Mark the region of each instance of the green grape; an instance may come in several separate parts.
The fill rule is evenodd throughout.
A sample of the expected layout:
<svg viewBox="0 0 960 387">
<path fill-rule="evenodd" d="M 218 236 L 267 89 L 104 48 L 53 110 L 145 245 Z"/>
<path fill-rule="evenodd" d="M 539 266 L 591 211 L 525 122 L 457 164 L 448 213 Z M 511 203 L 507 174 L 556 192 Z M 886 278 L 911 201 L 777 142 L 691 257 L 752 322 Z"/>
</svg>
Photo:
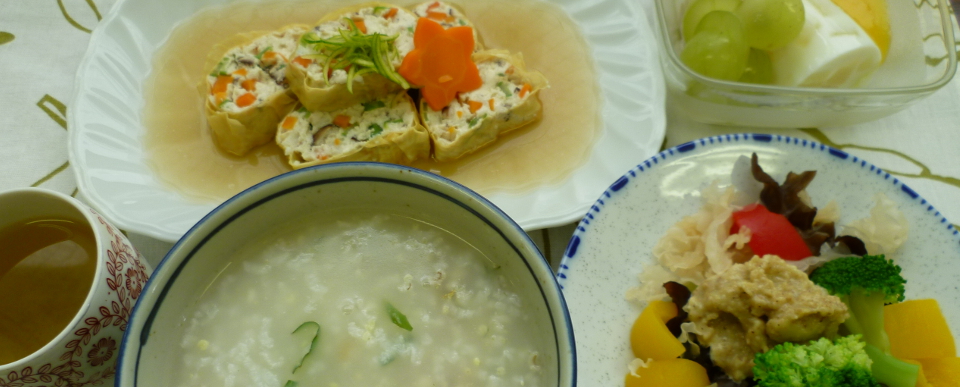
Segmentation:
<svg viewBox="0 0 960 387">
<path fill-rule="evenodd" d="M 762 84 L 772 84 L 774 79 L 772 64 L 769 55 L 766 51 L 751 48 L 748 58 L 746 67 L 739 80 L 740 82 Z"/>
<path fill-rule="evenodd" d="M 738 80 L 745 69 L 750 49 L 742 39 L 737 40 L 735 35 L 728 35 L 712 32 L 704 31 L 697 34 L 687 42 L 681 54 L 681 60 L 694 71 L 702 75 L 718 79 L 734 81 Z"/>
<path fill-rule="evenodd" d="M 682 30 L 684 39 L 689 40 L 695 35 L 695 29 L 703 17 L 707 14 L 713 11 L 719 10 L 732 12 L 736 10 L 741 0 L 696 0 L 691 5 L 686 12 L 683 19 Z"/>
<path fill-rule="evenodd" d="M 799 35 L 803 27 L 805 20 L 804 6 L 802 0 L 743 0 L 736 10 L 736 14 L 740 17 L 743 24 L 747 44 L 752 47 L 765 50 L 773 50 L 787 45 Z"/>
<path fill-rule="evenodd" d="M 705 15 L 698 24 L 695 30 L 694 35 L 704 32 L 710 32 L 731 37 L 735 41 L 744 41 L 744 33 L 741 21 L 734 13 L 726 11 L 712 11 Z"/>
</svg>

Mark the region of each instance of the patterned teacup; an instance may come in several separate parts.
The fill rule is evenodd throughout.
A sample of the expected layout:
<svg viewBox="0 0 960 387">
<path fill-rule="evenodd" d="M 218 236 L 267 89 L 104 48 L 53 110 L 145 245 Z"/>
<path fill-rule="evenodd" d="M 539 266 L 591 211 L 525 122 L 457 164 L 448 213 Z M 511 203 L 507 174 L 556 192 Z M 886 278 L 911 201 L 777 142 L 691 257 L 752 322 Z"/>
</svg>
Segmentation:
<svg viewBox="0 0 960 387">
<path fill-rule="evenodd" d="M 8 387 L 109 385 L 113 383 L 119 344 L 126 329 L 131 310 L 142 292 L 151 271 L 146 261 L 119 230 L 111 225 L 100 215 L 74 198 L 55 192 L 41 189 L 27 188 L 0 193 L 0 230 L 32 219 L 71 219 L 81 227 L 90 227 L 95 241 L 96 263 L 92 283 L 82 305 L 72 319 L 53 339 L 31 354 L 10 363 L 0 365 L 0 386 Z M 17 294 L 6 294 L 1 297 L 16 297 Z"/>
</svg>

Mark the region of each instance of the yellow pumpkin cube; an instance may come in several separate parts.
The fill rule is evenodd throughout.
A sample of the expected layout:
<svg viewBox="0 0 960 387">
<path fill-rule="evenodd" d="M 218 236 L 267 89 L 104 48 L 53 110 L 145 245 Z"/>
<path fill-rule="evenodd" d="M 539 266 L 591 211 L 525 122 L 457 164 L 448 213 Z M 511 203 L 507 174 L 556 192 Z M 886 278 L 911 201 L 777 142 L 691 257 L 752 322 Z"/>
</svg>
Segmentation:
<svg viewBox="0 0 960 387">
<path fill-rule="evenodd" d="M 936 300 L 932 299 L 923 299 L 906 301 L 890 305 L 884 306 L 884 320 L 885 328 L 890 340 L 892 355 L 902 359 L 919 359 L 956 357 L 957 353 L 953 336 Z"/>
<path fill-rule="evenodd" d="M 960 358 L 956 357 L 948 357 L 950 358 L 928 359 L 916 359 L 921 365 L 922 371 L 929 385 L 936 387 L 947 387 L 960 386 Z"/>
<path fill-rule="evenodd" d="M 678 339 L 672 335 L 665 323 L 678 314 L 676 305 L 671 302 L 653 301 L 643 310 L 633 325 L 630 336 L 632 350 L 636 357 L 645 361 L 650 360 L 660 360 L 675 359 L 684 353 L 685 349 Z"/>
<path fill-rule="evenodd" d="M 711 385 L 705 368 L 696 362 L 685 359 L 670 359 L 668 360 L 655 360 L 647 363 L 645 367 L 639 367 L 636 371 L 637 376 L 628 373 L 625 378 L 625 387 L 705 387 Z"/>
</svg>

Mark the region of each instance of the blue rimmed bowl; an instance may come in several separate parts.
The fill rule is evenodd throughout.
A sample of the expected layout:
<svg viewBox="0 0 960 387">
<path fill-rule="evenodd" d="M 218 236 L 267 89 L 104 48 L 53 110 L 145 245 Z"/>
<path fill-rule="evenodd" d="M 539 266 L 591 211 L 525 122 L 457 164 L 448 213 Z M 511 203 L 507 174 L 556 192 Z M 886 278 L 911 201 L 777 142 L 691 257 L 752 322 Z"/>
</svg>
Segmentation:
<svg viewBox="0 0 960 387">
<path fill-rule="evenodd" d="M 316 222 L 336 221 L 324 209 L 332 203 L 342 209 L 352 209 L 409 217 L 451 232 L 475 247 L 501 267 L 499 271 L 511 282 L 534 326 L 530 333 L 538 336 L 541 352 L 540 360 L 548 386 L 569 387 L 574 385 L 576 360 L 571 324 L 565 303 L 551 268 L 527 234 L 503 212 L 481 196 L 450 180 L 412 168 L 378 163 L 339 163 L 294 171 L 263 182 L 233 197 L 207 215 L 183 236 L 158 266 L 132 313 L 127 332 L 121 345 L 115 386 L 157 387 L 176 384 L 181 359 L 177 356 L 184 331 L 186 315 L 218 273 L 244 243 L 291 219 L 302 219 L 316 213 Z"/>
<path fill-rule="evenodd" d="M 757 152 L 762 168 L 780 182 L 789 171 L 817 170 L 816 177 L 807 189 L 815 205 L 821 207 L 831 200 L 836 200 L 840 209 L 839 229 L 850 221 L 866 217 L 873 204 L 873 195 L 881 192 L 897 203 L 909 222 L 909 239 L 895 254 L 906 281 L 906 299 L 937 298 L 955 337 L 960 333 L 960 289 L 955 284 L 960 274 L 960 233 L 933 206 L 900 180 L 861 158 L 813 141 L 778 135 L 754 134 L 731 134 L 700 139 L 666 150 L 636 166 L 610 185 L 580 222 L 569 243 L 557 276 L 569 307 L 577 337 L 578 380 L 583 385 L 611 386 L 621 384 L 633 357 L 629 344 L 630 328 L 641 310 L 624 297 L 628 289 L 639 285 L 638 276 L 645 264 L 653 261 L 652 249 L 669 227 L 685 216 L 694 214 L 701 207 L 700 190 L 715 180 L 729 186 L 732 166 L 737 158 Z"/>
</svg>

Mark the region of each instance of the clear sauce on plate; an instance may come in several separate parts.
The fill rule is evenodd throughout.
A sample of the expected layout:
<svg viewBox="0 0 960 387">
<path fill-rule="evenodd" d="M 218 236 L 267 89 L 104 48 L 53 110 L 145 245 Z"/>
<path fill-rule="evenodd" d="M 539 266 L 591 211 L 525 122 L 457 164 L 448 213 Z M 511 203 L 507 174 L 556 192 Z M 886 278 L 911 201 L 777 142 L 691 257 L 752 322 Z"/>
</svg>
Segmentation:
<svg viewBox="0 0 960 387">
<path fill-rule="evenodd" d="M 489 0 L 457 3 L 476 27 L 486 48 L 497 48 L 522 53 L 528 68 L 544 73 L 551 85 L 539 94 L 544 107 L 542 120 L 501 136 L 495 143 L 453 162 L 441 163 L 430 160 L 417 161 L 412 166 L 443 175 L 482 193 L 499 191 L 520 192 L 561 182 L 586 161 L 600 132 L 599 89 L 589 48 L 575 23 L 557 6 L 540 0 Z M 147 160 L 162 181 L 188 196 L 207 201 L 223 200 L 261 181 L 291 170 L 280 148 L 272 143 L 259 147 L 244 157 L 230 156 L 216 147 L 205 121 L 199 86 L 209 69 L 203 67 L 212 48 L 242 33 L 273 30 L 294 23 L 313 25 L 326 14 L 359 1 L 318 0 L 310 2 L 236 3 L 203 11 L 179 25 L 154 56 L 153 70 L 146 81 L 144 119 Z M 421 2 L 400 1 L 397 5 L 411 7 Z"/>
</svg>

